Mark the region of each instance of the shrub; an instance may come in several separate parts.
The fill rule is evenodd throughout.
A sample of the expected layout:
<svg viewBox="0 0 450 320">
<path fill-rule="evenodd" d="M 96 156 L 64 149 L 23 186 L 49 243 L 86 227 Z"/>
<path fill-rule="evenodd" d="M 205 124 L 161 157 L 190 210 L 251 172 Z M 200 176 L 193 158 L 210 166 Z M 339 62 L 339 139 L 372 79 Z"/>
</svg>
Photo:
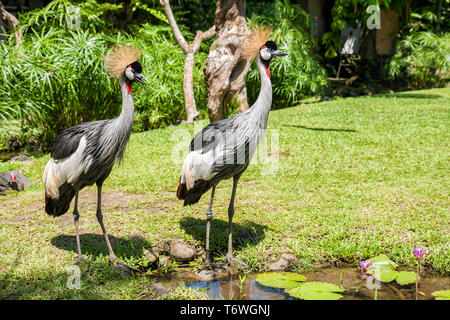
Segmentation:
<svg viewBox="0 0 450 320">
<path fill-rule="evenodd" d="M 11 34 L 8 42 L 0 44 L 0 60 L 2 83 L 0 87 L 0 119 L 15 119 L 20 121 L 22 128 L 37 128 L 42 134 L 40 141 L 44 148 L 50 147 L 57 134 L 66 128 L 85 121 L 113 118 L 119 114 L 121 106 L 121 97 L 118 81 L 108 77 L 103 66 L 103 56 L 112 46 L 118 43 L 132 44 L 144 50 L 140 60 L 144 69 L 143 74 L 150 80 L 150 88 L 137 86 L 134 94 L 136 110 L 136 130 L 145 130 L 170 124 L 185 116 L 182 84 L 184 65 L 184 55 L 174 40 L 169 26 L 158 26 L 147 24 L 140 27 L 131 27 L 134 37 L 129 34 L 119 32 L 106 23 L 102 27 L 97 15 L 90 14 L 94 2 L 88 1 L 82 5 L 80 29 L 69 30 L 65 23 L 67 8 L 71 3 L 66 0 L 57 0 L 45 8 L 21 15 L 21 26 L 24 32 L 23 43 L 17 48 Z M 198 105 L 205 105 L 206 91 L 200 65 L 207 55 L 199 52 L 194 73 L 195 92 Z M 112 10 L 112 6 L 100 5 L 99 11 Z"/>
<path fill-rule="evenodd" d="M 432 87 L 439 87 L 448 84 L 450 76 L 450 33 L 446 33 L 440 36 L 431 32 L 421 31 L 423 32 L 415 32 L 406 36 L 397 44 L 395 53 L 387 66 L 389 74 L 393 79 L 406 77 L 411 86 L 418 89 Z"/>
<path fill-rule="evenodd" d="M 315 54 L 311 50 L 315 43 L 310 33 L 311 23 L 309 15 L 298 5 L 285 1 L 278 0 L 273 3 L 260 2 L 252 4 L 252 11 L 248 23 L 250 28 L 260 24 L 271 26 L 272 34 L 270 38 L 276 42 L 280 50 L 290 53 L 287 57 L 273 60 L 271 64 L 274 101 L 273 107 L 278 108 L 290 106 L 303 98 L 321 94 L 323 86 L 327 84 L 327 75 L 325 70 L 319 63 Z M 259 73 L 254 63 L 247 80 L 249 100 L 255 101 L 259 92 L 260 86 Z"/>
</svg>

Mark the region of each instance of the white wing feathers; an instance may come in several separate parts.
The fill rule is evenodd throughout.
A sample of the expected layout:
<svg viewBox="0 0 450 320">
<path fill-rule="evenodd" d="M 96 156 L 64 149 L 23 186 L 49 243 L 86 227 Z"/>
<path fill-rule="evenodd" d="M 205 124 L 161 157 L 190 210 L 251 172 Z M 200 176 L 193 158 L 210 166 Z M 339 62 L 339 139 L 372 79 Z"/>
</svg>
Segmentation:
<svg viewBox="0 0 450 320">
<path fill-rule="evenodd" d="M 91 159 L 89 156 L 82 162 L 82 156 L 86 146 L 86 138 L 83 136 L 80 140 L 78 148 L 73 154 L 66 158 L 61 160 L 50 159 L 47 164 L 43 176 L 43 180 L 46 192 L 52 199 L 59 199 L 59 187 L 66 182 L 70 184 L 74 183 L 82 173 L 87 173 L 88 170 L 91 164 Z"/>
<path fill-rule="evenodd" d="M 200 180 L 205 180 L 207 181 L 213 178 L 216 173 L 212 173 L 211 171 L 214 162 L 216 158 L 215 153 L 215 149 L 214 149 L 202 155 L 201 151 L 191 151 L 186 157 L 183 164 L 181 172 L 181 183 L 186 185 L 187 190 L 190 190 L 194 185 L 195 181 Z"/>
</svg>

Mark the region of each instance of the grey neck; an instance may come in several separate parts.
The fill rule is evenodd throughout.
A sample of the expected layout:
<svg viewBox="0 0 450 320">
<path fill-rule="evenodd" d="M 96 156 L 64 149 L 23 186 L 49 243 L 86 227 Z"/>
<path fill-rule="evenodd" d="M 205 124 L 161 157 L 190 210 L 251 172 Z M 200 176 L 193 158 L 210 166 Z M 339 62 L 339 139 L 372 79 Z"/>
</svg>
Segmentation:
<svg viewBox="0 0 450 320">
<path fill-rule="evenodd" d="M 128 93 L 127 88 L 127 83 L 128 79 L 126 77 L 124 73 L 120 78 L 120 83 L 122 94 L 122 108 L 120 116 L 117 119 L 123 129 L 127 129 L 131 130 L 132 125 L 134 120 L 134 105 L 132 95 Z"/>
<path fill-rule="evenodd" d="M 264 130 L 267 126 L 267 121 L 271 106 L 272 102 L 272 88 L 271 81 L 269 77 L 266 72 L 265 62 L 261 58 L 258 54 L 257 61 L 257 66 L 259 70 L 261 81 L 261 87 L 260 92 L 257 99 L 255 103 L 251 109 L 259 123 L 259 127 Z"/>
</svg>

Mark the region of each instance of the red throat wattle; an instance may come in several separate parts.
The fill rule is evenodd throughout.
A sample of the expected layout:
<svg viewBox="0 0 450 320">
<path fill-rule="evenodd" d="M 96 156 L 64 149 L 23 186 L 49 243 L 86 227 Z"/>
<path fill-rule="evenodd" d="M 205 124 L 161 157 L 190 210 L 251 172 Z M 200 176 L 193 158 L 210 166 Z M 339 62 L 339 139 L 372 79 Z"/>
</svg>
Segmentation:
<svg viewBox="0 0 450 320">
<path fill-rule="evenodd" d="M 271 77 L 269 69 L 269 64 L 267 63 L 266 62 L 265 67 L 266 73 L 270 80 Z"/>
<path fill-rule="evenodd" d="M 132 90 L 132 84 L 130 80 L 127 80 L 126 85 L 126 87 L 128 94 L 131 94 Z"/>
</svg>

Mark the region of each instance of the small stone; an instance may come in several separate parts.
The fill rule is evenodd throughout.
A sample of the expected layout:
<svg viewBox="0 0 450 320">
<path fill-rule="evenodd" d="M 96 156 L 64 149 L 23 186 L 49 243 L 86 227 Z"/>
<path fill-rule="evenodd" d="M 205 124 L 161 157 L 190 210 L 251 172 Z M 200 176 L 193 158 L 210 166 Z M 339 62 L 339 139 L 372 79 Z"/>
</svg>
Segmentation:
<svg viewBox="0 0 450 320">
<path fill-rule="evenodd" d="M 298 259 L 294 254 L 284 253 L 283 253 L 279 259 L 275 262 L 269 265 L 269 269 L 272 271 L 284 271 L 288 269 L 291 264 L 295 264 L 294 265 L 298 264 Z"/>
<path fill-rule="evenodd" d="M 183 240 L 181 239 L 174 239 L 171 243 L 169 253 L 171 257 L 182 262 L 186 262 L 191 261 L 195 258 L 196 254 L 195 248 L 194 248 Z"/>
<path fill-rule="evenodd" d="M 289 263 L 285 260 L 282 258 L 279 259 L 279 260 L 269 265 L 269 269 L 272 271 L 282 271 L 286 270 L 289 265 Z"/>
<path fill-rule="evenodd" d="M 149 250 L 144 248 L 143 251 L 143 255 L 146 259 L 146 260 L 150 266 L 156 265 L 158 261 L 158 259 L 157 255 L 153 253 L 153 252 Z"/>
<path fill-rule="evenodd" d="M 160 256 L 159 259 L 159 267 L 164 268 L 168 267 L 170 264 L 170 257 L 168 256 Z"/>
<path fill-rule="evenodd" d="M 298 264 L 299 260 L 297 256 L 293 254 L 289 253 L 284 253 L 280 256 L 290 264 L 294 264 L 294 265 Z"/>
<path fill-rule="evenodd" d="M 29 157 L 25 155 L 20 155 L 12 157 L 9 161 L 12 162 L 33 162 L 33 160 Z"/>
<path fill-rule="evenodd" d="M 153 250 L 151 251 L 157 254 L 168 254 L 170 250 L 170 246 L 168 242 L 164 241 L 161 241 L 156 245 L 150 248 Z"/>
<path fill-rule="evenodd" d="M 168 294 L 171 290 L 160 283 L 153 283 L 147 286 L 151 288 L 155 291 L 155 292 L 158 297 L 160 297 Z"/>
</svg>

